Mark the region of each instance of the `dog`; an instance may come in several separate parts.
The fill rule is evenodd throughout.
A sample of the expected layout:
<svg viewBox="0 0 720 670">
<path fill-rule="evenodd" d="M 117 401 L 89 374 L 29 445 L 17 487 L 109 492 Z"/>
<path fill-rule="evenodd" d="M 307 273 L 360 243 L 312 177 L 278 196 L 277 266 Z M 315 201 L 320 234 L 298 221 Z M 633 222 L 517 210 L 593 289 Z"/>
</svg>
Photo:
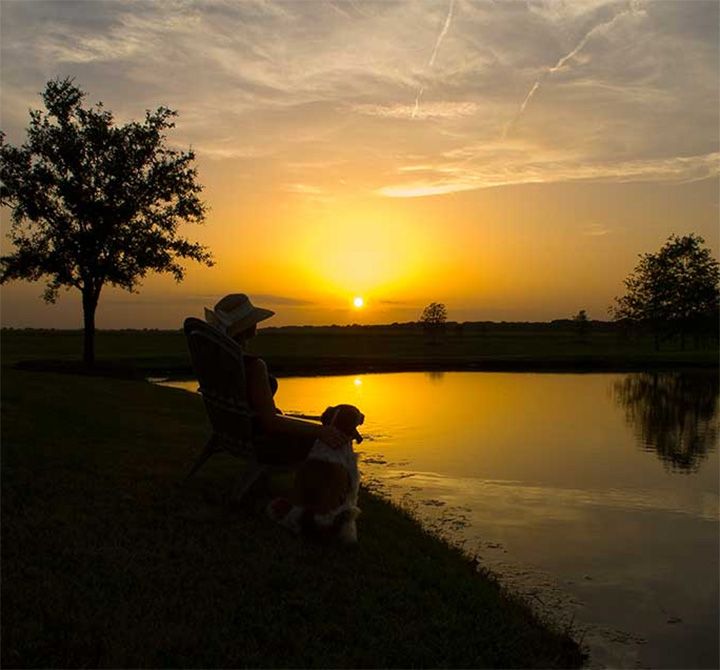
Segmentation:
<svg viewBox="0 0 720 670">
<path fill-rule="evenodd" d="M 282 500 L 273 501 L 268 508 L 268 516 L 297 533 L 322 541 L 338 540 L 345 543 L 357 543 L 356 520 L 360 513 L 357 503 L 360 476 L 357 465 L 357 458 L 352 445 L 353 439 L 359 444 L 363 439 L 356 427 L 364 423 L 364 416 L 355 406 L 344 404 L 326 408 L 321 418 L 323 425 L 333 425 L 347 436 L 347 441 L 341 448 L 332 448 L 318 438 L 297 472 L 292 501 Z"/>
</svg>

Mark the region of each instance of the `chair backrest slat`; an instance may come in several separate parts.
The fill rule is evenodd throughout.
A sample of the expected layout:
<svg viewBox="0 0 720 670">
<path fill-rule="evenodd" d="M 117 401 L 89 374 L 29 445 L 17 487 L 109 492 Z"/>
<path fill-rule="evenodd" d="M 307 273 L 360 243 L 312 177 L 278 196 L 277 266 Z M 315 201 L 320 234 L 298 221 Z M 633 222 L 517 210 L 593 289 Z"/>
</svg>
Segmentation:
<svg viewBox="0 0 720 670">
<path fill-rule="evenodd" d="M 253 412 L 248 402 L 243 358 L 241 349 L 234 341 L 204 321 L 190 316 L 184 323 L 184 330 L 208 416 L 215 434 L 219 439 L 223 448 L 238 455 L 253 456 Z"/>
</svg>

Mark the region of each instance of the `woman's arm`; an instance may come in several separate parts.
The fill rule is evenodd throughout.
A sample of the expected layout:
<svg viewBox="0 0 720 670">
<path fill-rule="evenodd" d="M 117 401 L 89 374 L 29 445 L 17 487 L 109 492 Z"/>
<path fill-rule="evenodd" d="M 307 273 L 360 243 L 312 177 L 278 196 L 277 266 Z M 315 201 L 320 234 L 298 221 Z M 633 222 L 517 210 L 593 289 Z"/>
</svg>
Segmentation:
<svg viewBox="0 0 720 670">
<path fill-rule="evenodd" d="M 246 372 L 252 405 L 262 428 L 268 434 L 285 434 L 315 438 L 319 438 L 331 447 L 342 447 L 349 439 L 343 433 L 333 426 L 326 426 L 278 414 L 271 391 L 266 364 L 260 359 L 256 359 L 246 364 Z"/>
</svg>

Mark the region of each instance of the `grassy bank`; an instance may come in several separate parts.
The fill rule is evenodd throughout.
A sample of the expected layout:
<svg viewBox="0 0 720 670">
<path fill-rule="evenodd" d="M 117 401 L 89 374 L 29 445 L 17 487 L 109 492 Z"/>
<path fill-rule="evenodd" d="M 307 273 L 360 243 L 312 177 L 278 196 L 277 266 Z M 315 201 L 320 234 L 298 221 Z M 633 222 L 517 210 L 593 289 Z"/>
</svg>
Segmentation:
<svg viewBox="0 0 720 670">
<path fill-rule="evenodd" d="M 655 351 L 651 338 L 628 340 L 611 330 L 596 330 L 581 338 L 572 329 L 552 328 L 547 324 L 495 324 L 488 326 L 451 330 L 435 344 L 420 329 L 384 327 L 337 327 L 265 329 L 251 342 L 251 351 L 263 357 L 276 376 L 426 370 L 580 371 L 626 371 L 704 366 L 718 367 L 718 346 L 682 350 L 677 342 L 665 343 L 660 351 Z M 179 378 L 192 376 L 185 340 L 180 331 L 98 331 L 96 344 L 98 358 L 108 373 L 117 376 L 169 376 Z M 2 354 L 4 362 L 35 368 L 60 370 L 75 365 L 82 351 L 82 333 L 78 331 L 4 331 L 2 335 Z"/>
<path fill-rule="evenodd" d="M 360 545 L 349 548 L 326 548 L 298 541 L 251 510 L 229 511 L 216 503 L 214 494 L 228 483 L 238 464 L 219 455 L 185 488 L 176 486 L 208 433 L 200 397 L 138 381 L 20 371 L 2 368 L 2 667 L 577 667 L 583 659 L 575 643 L 535 618 L 528 609 L 459 553 L 421 530 L 411 517 L 364 490 L 361 499 Z"/>
</svg>

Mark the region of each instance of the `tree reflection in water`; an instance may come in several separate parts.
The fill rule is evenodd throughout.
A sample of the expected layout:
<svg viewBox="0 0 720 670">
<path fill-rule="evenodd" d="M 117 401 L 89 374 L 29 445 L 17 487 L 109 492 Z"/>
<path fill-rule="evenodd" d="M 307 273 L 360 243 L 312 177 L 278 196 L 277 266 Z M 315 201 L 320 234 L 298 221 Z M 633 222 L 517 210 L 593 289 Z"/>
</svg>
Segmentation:
<svg viewBox="0 0 720 670">
<path fill-rule="evenodd" d="M 426 373 L 431 382 L 435 384 L 440 383 L 444 379 L 445 373 L 444 371 L 431 370 Z"/>
<path fill-rule="evenodd" d="M 696 472 L 709 453 L 716 449 L 718 438 L 718 397 L 720 390 L 720 379 L 715 372 L 703 373 L 645 373 L 629 375 L 613 384 L 613 396 L 624 409 L 628 423 L 633 427 L 643 449 L 656 452 L 658 456 L 670 470 L 686 473 Z"/>
</svg>

